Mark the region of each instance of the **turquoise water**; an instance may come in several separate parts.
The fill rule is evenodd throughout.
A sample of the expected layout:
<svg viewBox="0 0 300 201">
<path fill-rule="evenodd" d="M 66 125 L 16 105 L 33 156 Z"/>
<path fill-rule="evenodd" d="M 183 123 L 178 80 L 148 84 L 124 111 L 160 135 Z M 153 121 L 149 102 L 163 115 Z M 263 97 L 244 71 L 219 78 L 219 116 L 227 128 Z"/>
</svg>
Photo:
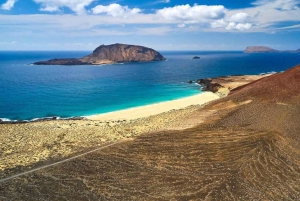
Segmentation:
<svg viewBox="0 0 300 201">
<path fill-rule="evenodd" d="M 236 74 L 256 74 L 274 71 L 279 72 L 300 63 L 300 54 L 277 53 L 273 54 L 247 54 L 240 52 L 161 52 L 168 61 L 145 63 L 131 63 L 97 66 L 42 66 L 28 65 L 36 61 L 54 58 L 68 58 L 84 56 L 90 52 L 0 52 L 0 118 L 15 120 L 30 120 L 36 118 L 56 116 L 62 117 L 83 116 L 108 112 L 175 99 L 201 93 L 198 84 L 188 84 L 186 80 Z M 199 60 L 190 59 L 196 55 L 202 58 Z"/>
</svg>

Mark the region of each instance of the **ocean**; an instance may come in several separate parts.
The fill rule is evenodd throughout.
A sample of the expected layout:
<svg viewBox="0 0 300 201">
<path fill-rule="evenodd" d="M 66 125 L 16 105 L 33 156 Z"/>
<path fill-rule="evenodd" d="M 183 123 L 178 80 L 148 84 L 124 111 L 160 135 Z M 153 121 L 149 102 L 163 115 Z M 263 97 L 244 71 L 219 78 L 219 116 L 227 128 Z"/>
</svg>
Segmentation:
<svg viewBox="0 0 300 201">
<path fill-rule="evenodd" d="M 270 53 L 248 54 L 238 51 L 161 51 L 162 55 L 168 60 L 160 62 L 140 63 L 130 63 L 95 66 L 91 65 L 85 66 L 42 66 L 32 65 L 33 62 L 55 58 L 77 58 L 91 53 L 82 51 L 0 51 L 0 120 L 29 120 L 47 117 L 56 117 L 67 118 L 77 116 L 85 116 L 103 113 L 177 99 L 201 93 L 200 87 L 194 83 L 189 85 L 186 81 L 204 78 L 232 75 L 249 75 L 273 72 L 281 72 L 300 63 L 300 53 Z M 201 59 L 191 59 L 195 56 L 200 56 Z"/>
</svg>

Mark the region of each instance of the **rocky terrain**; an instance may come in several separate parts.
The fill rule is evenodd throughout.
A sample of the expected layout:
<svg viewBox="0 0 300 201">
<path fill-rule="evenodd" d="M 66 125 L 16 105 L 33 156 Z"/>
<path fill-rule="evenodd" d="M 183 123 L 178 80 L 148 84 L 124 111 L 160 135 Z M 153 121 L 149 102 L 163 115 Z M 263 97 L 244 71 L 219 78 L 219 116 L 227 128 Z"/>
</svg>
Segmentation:
<svg viewBox="0 0 300 201">
<path fill-rule="evenodd" d="M 227 96 L 228 95 L 230 91 L 239 86 L 247 84 L 261 78 L 271 75 L 272 74 L 265 74 L 263 75 L 252 75 L 242 76 L 238 75 L 228 76 L 224 76 L 213 78 L 209 78 L 197 79 L 196 83 L 202 86 L 202 90 L 205 91 L 210 91 L 217 94 L 218 96 L 223 97 Z M 188 83 L 192 83 L 191 79 Z"/>
<path fill-rule="evenodd" d="M 247 53 L 271 53 L 278 52 L 276 53 L 283 52 L 296 53 L 300 52 L 300 49 L 296 50 L 286 50 L 282 51 L 273 49 L 269 47 L 263 46 L 250 46 L 246 48 L 244 52 Z"/>
<path fill-rule="evenodd" d="M 111 45 L 102 45 L 98 47 L 94 50 L 92 54 L 85 56 L 81 58 L 59 59 L 53 59 L 46 61 L 40 61 L 33 63 L 36 65 L 93 65 L 110 64 L 114 63 L 133 62 L 141 62 L 162 61 L 166 59 L 158 52 L 152 49 L 146 47 L 133 45 L 119 44 L 113 44 Z"/>
<path fill-rule="evenodd" d="M 0 183 L 0 200 L 292 200 L 300 200 L 300 123 L 300 65 L 285 72 L 274 74 L 241 86 L 236 85 L 227 96 L 203 106 L 195 106 L 129 122 L 100 122 L 87 120 L 75 121 L 54 121 L 12 125 L 0 125 L 2 146 L 1 155 L 2 169 Z M 112 145 L 64 162 L 10 178 L 9 176 L 51 163 L 65 157 L 64 150 L 74 150 L 69 152 L 71 156 L 103 145 L 112 142 L 114 138 L 123 139 Z M 42 150 L 49 150 L 49 156 L 36 163 L 21 163 L 26 157 L 30 159 L 42 152 Z M 232 78 L 227 78 L 222 85 L 229 84 Z"/>
<path fill-rule="evenodd" d="M 63 59 L 53 59 L 45 61 L 40 61 L 33 63 L 36 65 L 89 65 L 90 63 L 80 61 L 79 59 L 73 58 L 65 58 Z"/>
</svg>

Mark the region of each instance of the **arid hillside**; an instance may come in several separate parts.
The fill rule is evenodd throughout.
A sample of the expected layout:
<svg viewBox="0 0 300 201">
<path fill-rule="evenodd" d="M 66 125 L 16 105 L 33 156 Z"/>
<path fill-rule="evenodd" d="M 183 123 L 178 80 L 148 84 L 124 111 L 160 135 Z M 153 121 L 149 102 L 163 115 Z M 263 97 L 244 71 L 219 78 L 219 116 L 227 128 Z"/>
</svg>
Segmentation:
<svg viewBox="0 0 300 201">
<path fill-rule="evenodd" d="M 182 124 L 202 119 L 196 127 L 182 130 L 164 131 L 142 135 L 72 160 L 5 181 L 0 183 L 0 199 L 5 200 L 292 200 L 300 200 L 300 65 L 285 72 L 269 76 L 235 89 L 226 97 L 215 101 L 199 109 L 187 117 L 177 120 Z"/>
</svg>

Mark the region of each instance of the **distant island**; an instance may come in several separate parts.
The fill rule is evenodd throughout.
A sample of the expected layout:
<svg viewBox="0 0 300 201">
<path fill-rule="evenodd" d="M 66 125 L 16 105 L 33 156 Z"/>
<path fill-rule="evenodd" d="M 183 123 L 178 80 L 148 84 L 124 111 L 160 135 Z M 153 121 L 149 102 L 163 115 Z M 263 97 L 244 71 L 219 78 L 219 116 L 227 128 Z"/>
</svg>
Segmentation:
<svg viewBox="0 0 300 201">
<path fill-rule="evenodd" d="M 248 46 L 245 50 L 244 52 L 247 53 L 274 53 L 285 52 L 296 53 L 300 53 L 300 48 L 297 50 L 286 50 L 282 51 L 270 48 L 271 47 L 261 46 Z"/>
<path fill-rule="evenodd" d="M 71 58 L 53 59 L 45 61 L 39 61 L 32 64 L 39 65 L 95 65 L 108 64 L 128 62 L 144 62 L 161 61 L 166 60 L 160 53 L 150 48 L 134 45 L 121 44 L 117 43 L 118 44 L 106 45 L 101 45 L 94 50 L 93 53 L 88 55 L 81 58 Z"/>
<path fill-rule="evenodd" d="M 194 56 L 193 59 L 200 59 L 200 57 L 198 56 Z"/>
</svg>

